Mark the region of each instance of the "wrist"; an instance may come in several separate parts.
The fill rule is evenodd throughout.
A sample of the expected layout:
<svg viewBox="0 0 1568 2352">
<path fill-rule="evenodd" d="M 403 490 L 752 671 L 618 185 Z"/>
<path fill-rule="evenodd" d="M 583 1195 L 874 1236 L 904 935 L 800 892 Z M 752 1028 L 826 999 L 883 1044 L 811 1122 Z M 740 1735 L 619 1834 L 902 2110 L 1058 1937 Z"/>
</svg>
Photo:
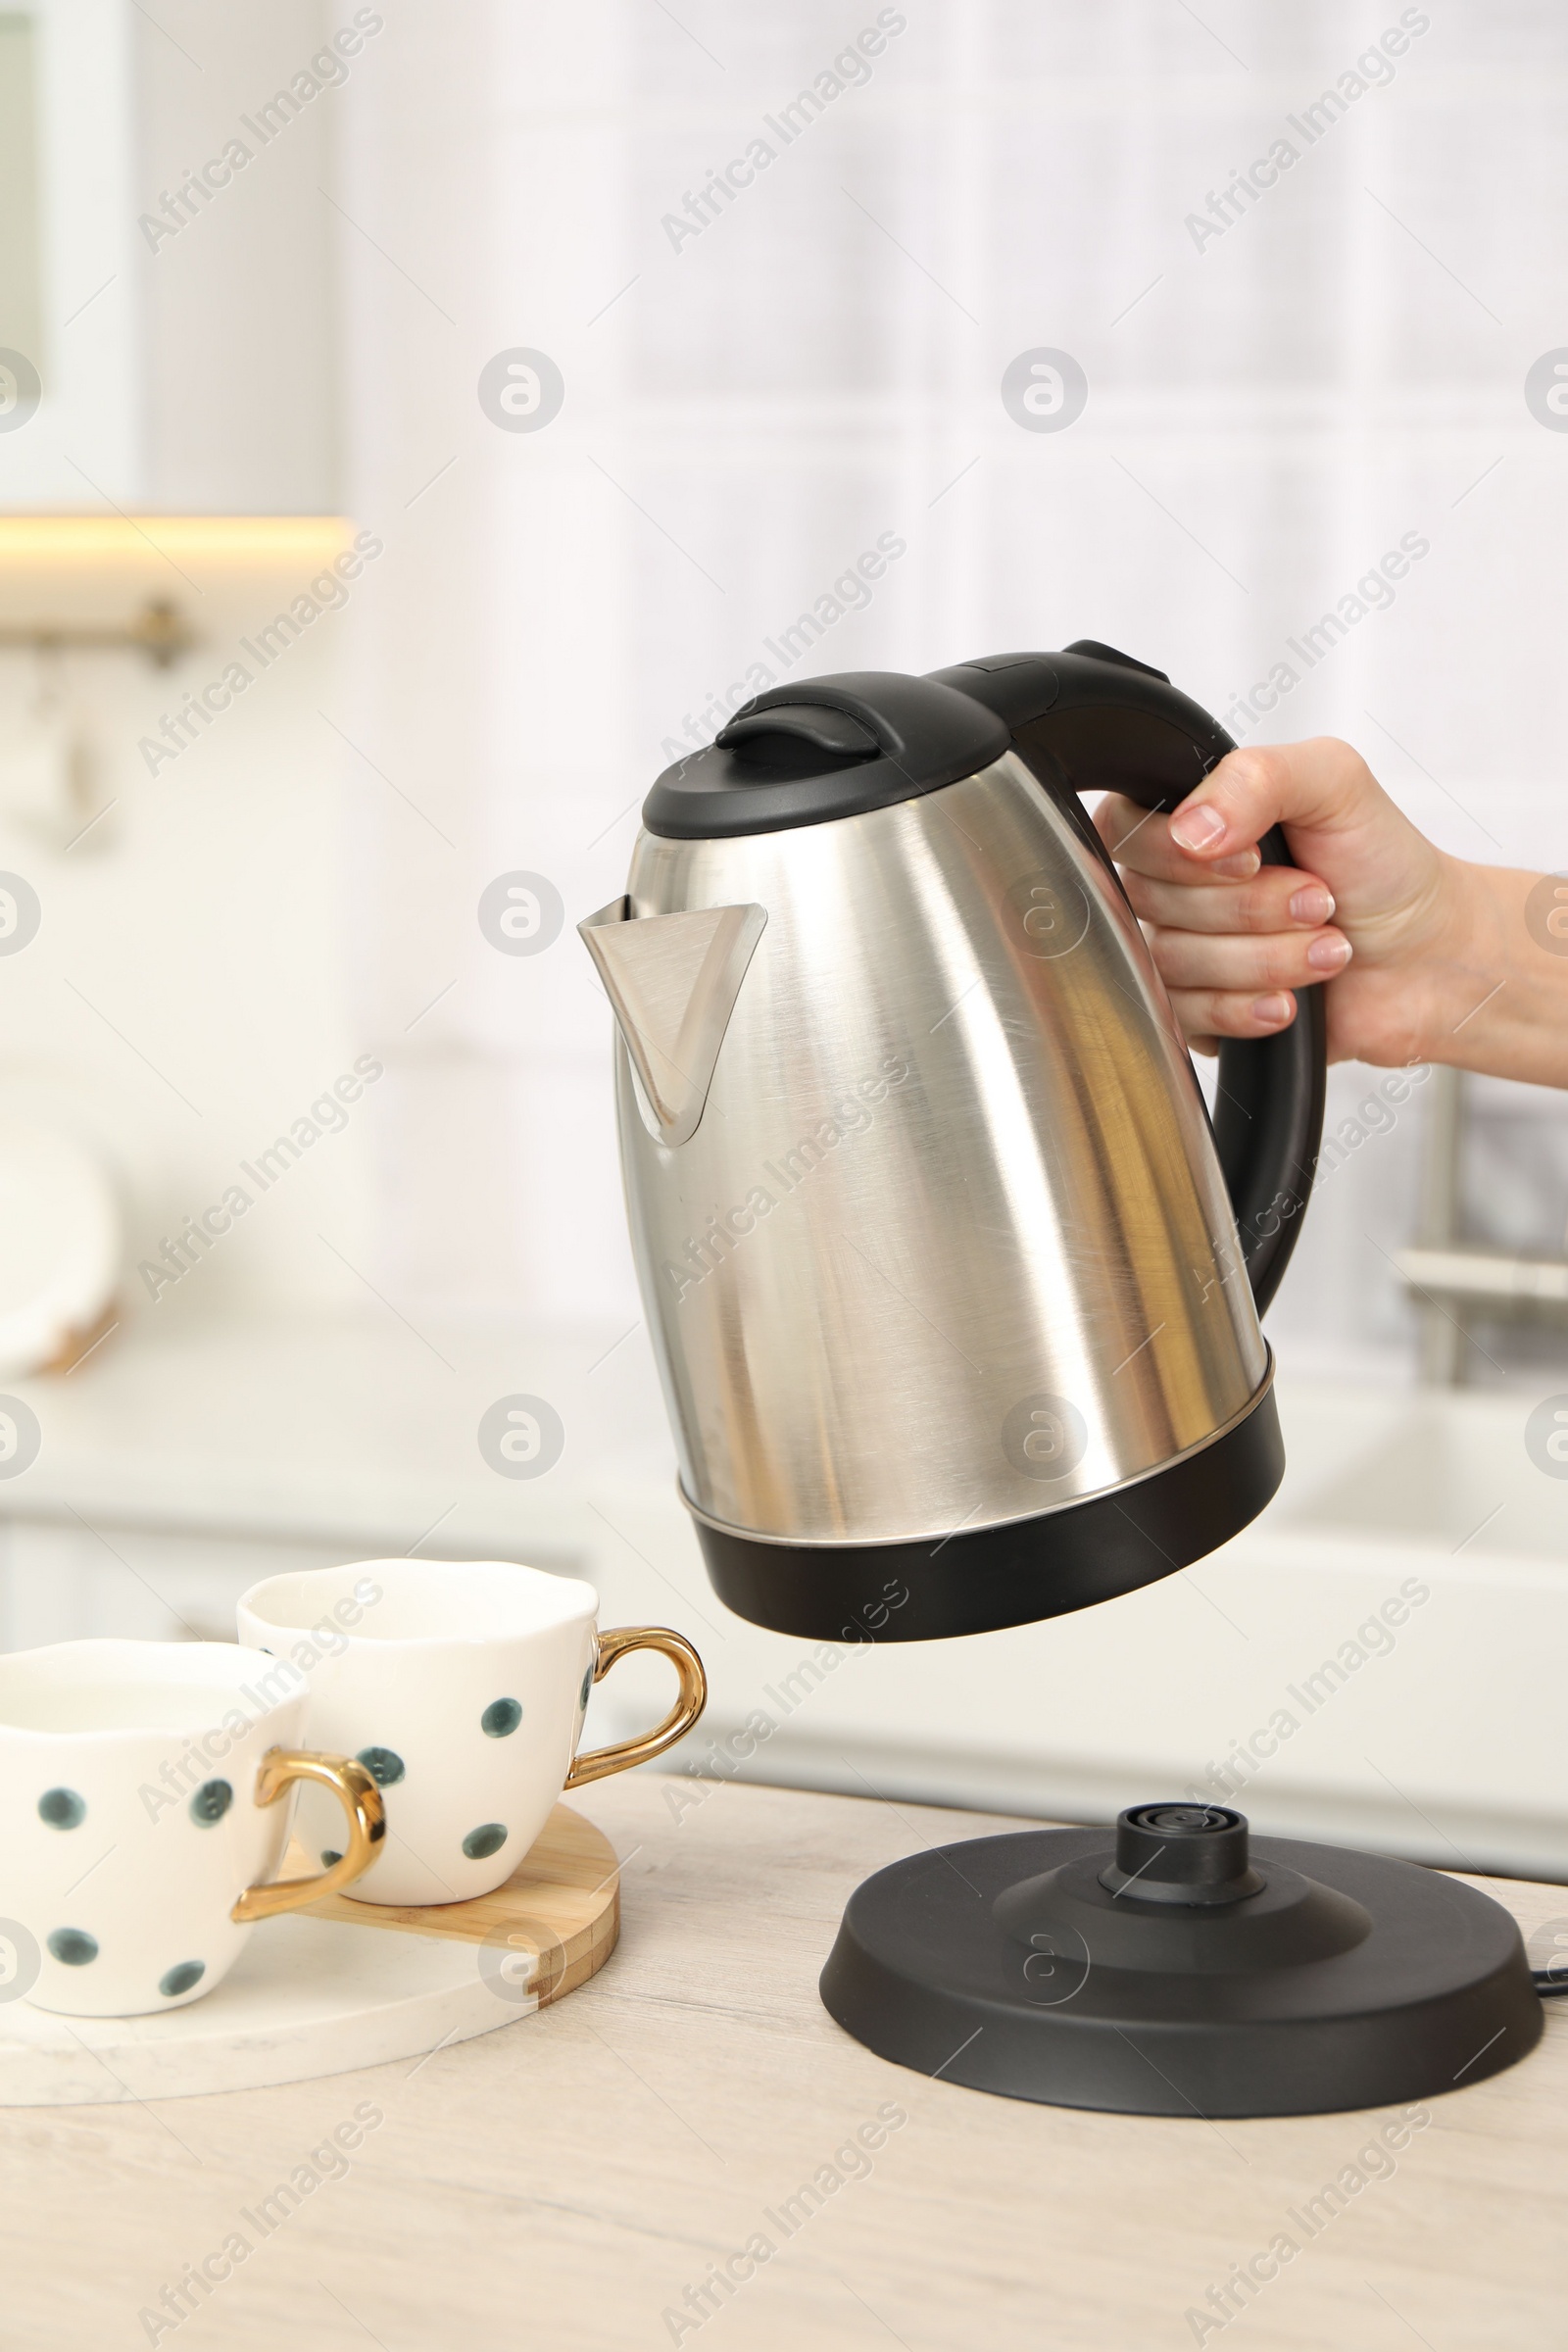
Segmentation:
<svg viewBox="0 0 1568 2352">
<path fill-rule="evenodd" d="M 1430 984 L 1419 1019 L 1423 1060 L 1534 1083 L 1568 1087 L 1568 953 L 1556 953 L 1533 935 L 1526 906 L 1541 878 L 1531 872 L 1445 859 L 1448 915 L 1444 938 L 1429 961 Z"/>
</svg>

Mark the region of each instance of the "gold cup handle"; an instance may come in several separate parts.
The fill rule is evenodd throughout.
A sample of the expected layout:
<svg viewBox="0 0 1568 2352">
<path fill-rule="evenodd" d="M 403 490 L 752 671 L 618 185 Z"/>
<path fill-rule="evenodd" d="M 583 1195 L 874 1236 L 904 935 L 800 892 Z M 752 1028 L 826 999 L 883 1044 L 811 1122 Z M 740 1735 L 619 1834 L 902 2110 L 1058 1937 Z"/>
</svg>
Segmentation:
<svg viewBox="0 0 1568 2352">
<path fill-rule="evenodd" d="M 667 1628 L 645 1627 L 612 1629 L 599 1634 L 594 1680 L 598 1684 L 621 1656 L 642 1647 L 660 1651 L 673 1662 L 680 1682 L 677 1702 L 667 1717 L 650 1733 L 580 1755 L 573 1759 L 564 1784 L 567 1789 L 641 1763 L 664 1751 L 696 1724 L 707 1702 L 707 1682 L 702 1660 L 687 1639 Z"/>
<path fill-rule="evenodd" d="M 250 1886 L 236 1899 L 229 1916 L 237 1923 L 249 1923 L 296 1910 L 347 1886 L 362 1875 L 375 1857 L 385 1834 L 384 1809 L 379 1788 L 366 1767 L 354 1759 L 338 1755 L 274 1747 L 265 1754 L 258 1773 L 255 1800 L 258 1805 L 271 1805 L 297 1781 L 313 1781 L 333 1790 L 348 1816 L 348 1839 L 340 1860 L 321 1874 Z"/>
</svg>

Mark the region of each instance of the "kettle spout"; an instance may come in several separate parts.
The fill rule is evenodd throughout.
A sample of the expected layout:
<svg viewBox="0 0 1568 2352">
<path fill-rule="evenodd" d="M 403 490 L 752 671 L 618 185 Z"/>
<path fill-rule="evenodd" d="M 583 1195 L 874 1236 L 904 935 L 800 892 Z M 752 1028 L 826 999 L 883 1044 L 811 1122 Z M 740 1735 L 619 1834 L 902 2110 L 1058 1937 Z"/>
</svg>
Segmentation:
<svg viewBox="0 0 1568 2352">
<path fill-rule="evenodd" d="M 596 963 L 636 1077 L 645 1125 L 666 1146 L 680 1146 L 694 1134 L 702 1118 L 722 1042 L 751 959 L 768 917 L 760 905 L 730 906 L 636 918 L 622 897 L 586 918 L 577 928 Z"/>
</svg>

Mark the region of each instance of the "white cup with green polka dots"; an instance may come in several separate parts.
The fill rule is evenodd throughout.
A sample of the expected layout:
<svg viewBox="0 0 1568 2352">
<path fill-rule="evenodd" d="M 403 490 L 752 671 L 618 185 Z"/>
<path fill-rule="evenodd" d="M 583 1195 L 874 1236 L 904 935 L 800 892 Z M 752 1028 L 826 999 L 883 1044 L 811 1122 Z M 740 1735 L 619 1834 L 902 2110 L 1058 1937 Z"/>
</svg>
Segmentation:
<svg viewBox="0 0 1568 2352">
<path fill-rule="evenodd" d="M 672 1744 L 698 1720 L 707 1698 L 702 1661 L 683 1636 L 662 1627 L 597 1630 L 598 1594 L 587 1582 L 511 1563 L 418 1561 L 405 1558 L 280 1574 L 250 1588 L 237 1606 L 240 1641 L 299 1668 L 311 1686 L 305 1736 L 314 1743 L 354 1758 L 375 1779 L 385 1807 L 386 1837 L 368 1870 L 345 1892 L 368 1903 L 407 1906 L 451 1903 L 486 1894 L 510 1880 L 540 1834 L 563 1790 L 646 1760 Z M 681 1689 L 674 1708 L 653 1732 L 581 1756 L 576 1752 L 590 1690 L 619 1656 L 638 1648 L 658 1649 L 675 1665 Z M 330 1868 L 340 1842 L 331 1806 L 309 1787 L 300 1799 L 298 1834 L 309 1857 Z"/>
<path fill-rule="evenodd" d="M 17 1998 L 63 2015 L 119 2018 L 182 2006 L 213 1992 L 239 1957 L 255 1922 L 342 1888 L 368 1865 L 384 1823 L 378 1789 L 361 1765 L 299 1748 L 310 1690 L 298 1668 L 232 1643 L 87 1640 L 0 1656 L 0 2003 Z M 339 1822 L 338 1862 L 323 1875 L 276 1883 L 286 1844 L 293 1788 L 306 1779 L 320 1786 Z"/>
</svg>

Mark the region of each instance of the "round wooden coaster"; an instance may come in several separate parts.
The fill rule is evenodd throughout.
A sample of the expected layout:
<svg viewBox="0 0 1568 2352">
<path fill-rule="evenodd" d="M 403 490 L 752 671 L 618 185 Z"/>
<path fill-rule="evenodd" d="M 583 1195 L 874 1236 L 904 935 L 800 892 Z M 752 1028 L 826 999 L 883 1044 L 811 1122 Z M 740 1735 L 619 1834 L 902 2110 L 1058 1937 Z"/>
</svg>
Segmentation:
<svg viewBox="0 0 1568 2352">
<path fill-rule="evenodd" d="M 505 1960 L 507 1950 L 535 1959 L 526 1975 L 537 2007 L 559 1999 L 596 1973 L 613 1949 L 619 1933 L 618 1863 L 609 1841 L 593 1824 L 564 1804 L 557 1804 L 543 1832 L 511 1879 L 491 1894 L 442 1906 L 382 1906 L 335 1895 L 310 1907 L 306 1915 L 481 1944 L 521 1982 L 521 1966 Z M 310 1866 L 302 1851 L 291 1846 L 283 1875 L 303 1874 Z"/>
<path fill-rule="evenodd" d="M 539 1839 L 507 1885 L 486 1896 L 451 1905 L 400 1908 L 363 1904 L 339 1897 L 259 1925 L 234 1970 L 209 1997 L 175 2011 L 125 2019 L 63 2019 L 19 2000 L 0 2005 L 0 2107 L 108 2104 L 208 2093 L 309 2080 L 429 2053 L 516 2021 L 575 1988 L 604 1964 L 619 1936 L 618 1864 L 603 1833 L 565 1805 L 557 1805 Z M 292 1846 L 283 1875 L 307 1876 L 306 1858 Z"/>
</svg>

